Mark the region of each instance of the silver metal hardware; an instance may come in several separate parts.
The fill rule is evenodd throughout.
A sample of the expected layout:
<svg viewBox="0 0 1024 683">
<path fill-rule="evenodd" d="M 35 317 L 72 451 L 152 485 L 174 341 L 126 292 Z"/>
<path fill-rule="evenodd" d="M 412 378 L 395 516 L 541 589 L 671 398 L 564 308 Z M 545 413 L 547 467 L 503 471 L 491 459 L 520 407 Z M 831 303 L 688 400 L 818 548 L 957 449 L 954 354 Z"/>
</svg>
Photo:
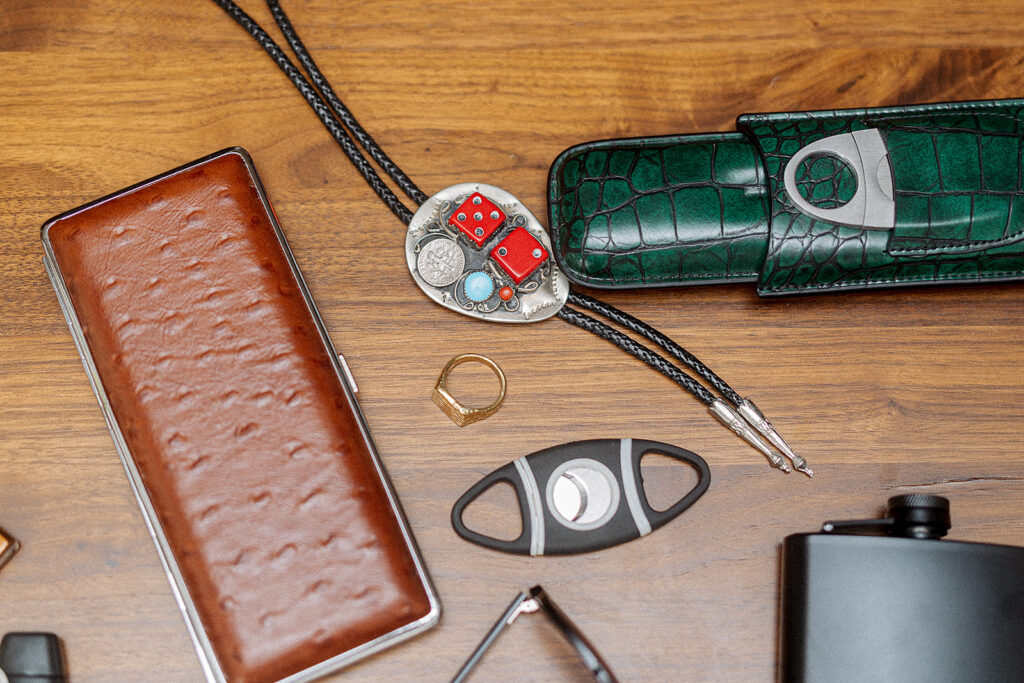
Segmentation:
<svg viewBox="0 0 1024 683">
<path fill-rule="evenodd" d="M 536 599 L 530 598 L 516 605 L 505 621 L 505 625 L 510 625 L 517 617 L 523 614 L 535 613 L 541 608 Z"/>
<path fill-rule="evenodd" d="M 569 529 L 584 531 L 600 528 L 614 516 L 620 501 L 620 486 L 615 476 L 607 466 L 591 458 L 577 458 L 561 464 L 549 476 L 545 489 L 546 503 L 556 521 Z"/>
<path fill-rule="evenodd" d="M 584 480 L 572 472 L 565 472 L 555 483 L 553 490 L 553 501 L 556 512 L 564 518 L 570 521 L 577 521 L 586 510 L 588 501 L 587 488 Z"/>
<path fill-rule="evenodd" d="M 752 426 L 765 437 L 786 456 L 790 459 L 795 469 L 809 476 L 813 476 L 813 471 L 804 458 L 796 454 L 764 415 L 749 398 L 745 398 L 737 408 L 737 412 Z"/>
<path fill-rule="evenodd" d="M 741 416 L 722 399 L 715 399 L 708 407 L 709 412 L 735 433 L 764 454 L 772 466 L 786 473 L 790 473 L 791 469 L 783 457 L 771 449 L 746 422 Z"/>
<path fill-rule="evenodd" d="M 783 174 L 784 185 L 789 200 L 799 210 L 810 217 L 838 225 L 866 229 L 891 230 L 895 225 L 895 210 L 893 174 L 887 149 L 879 130 L 872 128 L 822 138 L 801 148 L 788 161 Z M 811 157 L 834 157 L 845 163 L 856 176 L 857 187 L 854 196 L 843 205 L 836 208 L 821 208 L 813 205 L 800 195 L 796 181 L 796 172 L 802 162 Z"/>
<path fill-rule="evenodd" d="M 335 354 L 336 354 L 340 363 L 345 376 L 351 385 L 354 394 L 359 392 L 359 390 L 346 359 L 343 355 L 339 353 L 335 350 Z"/>
</svg>

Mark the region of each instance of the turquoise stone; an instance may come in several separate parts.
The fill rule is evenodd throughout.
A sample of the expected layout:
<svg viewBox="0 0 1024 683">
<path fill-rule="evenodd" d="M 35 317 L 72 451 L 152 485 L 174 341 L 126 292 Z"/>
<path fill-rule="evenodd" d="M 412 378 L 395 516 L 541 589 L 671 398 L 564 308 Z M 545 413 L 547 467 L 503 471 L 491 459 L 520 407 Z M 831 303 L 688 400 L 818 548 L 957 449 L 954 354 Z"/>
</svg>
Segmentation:
<svg viewBox="0 0 1024 683">
<path fill-rule="evenodd" d="M 475 302 L 481 302 L 487 300 L 491 296 L 494 291 L 494 283 L 491 277 L 486 272 L 478 271 L 470 274 L 466 279 L 464 283 L 464 290 L 468 299 Z"/>
</svg>

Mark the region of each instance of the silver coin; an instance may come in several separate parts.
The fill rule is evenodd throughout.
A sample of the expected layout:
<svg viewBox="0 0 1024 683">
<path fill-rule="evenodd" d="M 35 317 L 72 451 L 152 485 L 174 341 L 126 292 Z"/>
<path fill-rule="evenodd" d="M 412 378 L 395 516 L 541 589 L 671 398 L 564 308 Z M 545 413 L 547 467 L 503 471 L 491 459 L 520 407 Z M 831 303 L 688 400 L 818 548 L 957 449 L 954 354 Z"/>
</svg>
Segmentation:
<svg viewBox="0 0 1024 683">
<path fill-rule="evenodd" d="M 454 241 L 444 238 L 440 238 L 431 241 L 423 247 L 417 258 L 416 264 L 417 270 L 425 282 L 436 287 L 444 287 L 456 281 L 461 275 L 465 266 L 465 256 L 460 248 Z"/>
</svg>

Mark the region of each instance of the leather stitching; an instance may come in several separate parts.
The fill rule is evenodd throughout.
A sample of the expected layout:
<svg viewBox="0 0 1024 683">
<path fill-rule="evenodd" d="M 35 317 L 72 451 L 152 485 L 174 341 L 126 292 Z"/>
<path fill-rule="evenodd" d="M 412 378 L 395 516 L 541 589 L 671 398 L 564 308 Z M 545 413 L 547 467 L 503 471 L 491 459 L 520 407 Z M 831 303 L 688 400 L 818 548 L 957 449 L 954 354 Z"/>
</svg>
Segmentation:
<svg viewBox="0 0 1024 683">
<path fill-rule="evenodd" d="M 889 253 L 896 255 L 928 255 L 932 253 L 968 252 L 1008 245 L 1020 241 L 1024 236 L 1024 228 L 1022 230 L 997 240 L 984 240 L 948 245 L 924 248 L 904 249 L 890 248 Z"/>
<path fill-rule="evenodd" d="M 679 280 L 675 274 L 660 276 L 647 276 L 643 278 L 617 278 L 590 276 L 577 271 L 573 271 L 573 279 L 581 282 L 594 283 L 645 283 L 653 281 L 666 281 L 677 282 L 681 285 L 687 284 L 687 282 Z M 729 280 L 744 277 L 756 277 L 761 274 L 757 271 L 724 274 L 712 274 L 684 273 L 684 277 L 692 281 L 705 280 Z"/>
<path fill-rule="evenodd" d="M 914 282 L 927 282 L 940 283 L 948 281 L 965 280 L 976 280 L 980 281 L 1004 278 L 1016 277 L 1024 275 L 1024 270 L 994 272 L 983 275 L 972 275 L 968 274 L 944 276 L 940 279 L 927 276 L 909 276 L 901 278 L 876 279 L 868 279 L 838 283 L 808 283 L 800 285 L 791 285 L 768 287 L 760 287 L 760 291 L 770 292 L 797 291 L 807 289 L 838 289 L 866 285 L 896 284 Z"/>
</svg>

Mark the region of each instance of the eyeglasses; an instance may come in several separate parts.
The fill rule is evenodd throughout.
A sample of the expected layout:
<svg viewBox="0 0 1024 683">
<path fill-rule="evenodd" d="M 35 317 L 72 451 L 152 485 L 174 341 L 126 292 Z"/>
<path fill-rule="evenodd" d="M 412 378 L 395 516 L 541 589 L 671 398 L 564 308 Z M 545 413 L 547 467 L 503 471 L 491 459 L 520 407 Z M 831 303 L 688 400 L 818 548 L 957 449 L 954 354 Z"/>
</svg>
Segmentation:
<svg viewBox="0 0 1024 683">
<path fill-rule="evenodd" d="M 563 611 L 554 603 L 541 586 L 535 586 L 531 589 L 519 593 L 504 612 L 453 678 L 451 683 L 462 683 L 469 675 L 504 629 L 514 621 L 520 614 L 539 612 L 543 613 L 577 652 L 581 660 L 598 683 L 618 683 L 617 679 L 589 641 Z"/>
</svg>

